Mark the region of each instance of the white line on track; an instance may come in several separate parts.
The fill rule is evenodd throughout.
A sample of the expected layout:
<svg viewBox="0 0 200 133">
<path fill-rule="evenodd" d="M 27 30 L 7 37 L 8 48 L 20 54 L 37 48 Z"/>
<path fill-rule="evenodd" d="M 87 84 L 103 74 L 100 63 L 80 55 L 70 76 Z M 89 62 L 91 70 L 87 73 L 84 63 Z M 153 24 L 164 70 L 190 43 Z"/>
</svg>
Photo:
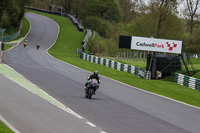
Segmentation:
<svg viewBox="0 0 200 133">
<path fill-rule="evenodd" d="M 46 92 L 41 89 L 36 85 L 31 82 L 19 73 L 9 66 L 8 65 L 6 65 L 21 76 L 25 79 L 30 83 L 37 87 L 38 89 L 47 95 L 52 99 L 58 102 L 61 106 L 57 105 L 51 101 L 41 96 L 40 95 L 33 92 L 27 88 L 25 87 L 21 84 L 17 82 L 6 76 L 9 79 L 18 84 L 27 90 L 36 95 L 40 97 L 46 101 L 63 110 L 80 119 L 86 119 L 84 118 L 69 108 L 67 107 L 63 104 L 51 96 Z M 4 123 L 12 130 L 16 133 L 21 133 L 18 131 L 11 125 L 7 122 L 6 121 L 6 120 L 2 118 L 2 122 Z M 49 54 L 47 51 L 56 43 L 56 39 L 53 44 L 46 50 L 46 53 L 55 59 L 57 60 L 59 60 Z M 85 122 L 92 127 L 97 127 L 97 126 L 90 122 Z M 25 39 L 26 37 L 29 33 L 31 29 L 31 23 L 27 17 L 27 21 L 28 20 L 30 24 L 30 28 L 28 32 L 24 38 Z M 57 39 L 59 34 L 60 29 L 59 25 L 53 20 L 57 25 L 58 27 Z M 23 40 L 20 42 L 19 41 L 18 44 L 13 47 L 7 50 L 10 50 L 20 44 Z M 101 133 L 105 133 L 107 132 L 101 131 L 99 132 Z M 1 121 L 1 116 L 0 119 Z M 61 61 L 60 59 L 59 61 Z M 2 53 L 3 55 L 3 52 Z"/>
<path fill-rule="evenodd" d="M 153 95 L 167 99 L 175 102 L 180 103 L 184 105 L 192 107 L 198 109 L 200 109 L 200 107 L 199 107 L 185 103 L 171 98 L 164 96 L 151 92 L 138 88 L 127 84 L 116 80 L 105 76 L 104 75 L 100 75 L 103 77 L 114 81 L 119 83 L 133 88 L 139 90 L 150 94 Z M 91 72 L 86 70 L 85 70 L 73 65 L 66 62 L 60 60 L 54 57 L 47 52 L 47 54 L 59 61 L 65 63 L 74 67 L 80 70 L 86 71 L 87 72 Z"/>
<path fill-rule="evenodd" d="M 121 83 L 121 84 L 134 88 L 134 89 L 137 89 L 139 90 L 153 95 L 158 96 L 179 103 L 186 105 L 186 106 L 190 106 L 190 107 L 197 108 L 197 109 L 200 109 L 200 108 L 186 103 L 184 103 L 185 102 L 178 101 L 168 97 L 163 96 L 158 94 L 157 94 L 121 82 L 123 82 L 118 81 L 105 76 L 101 75 L 102 77 L 108 78 L 108 79 L 115 81 L 115 82 Z M 78 67 L 68 63 L 60 60 L 54 57 L 48 53 L 48 51 L 56 43 L 56 39 L 55 42 L 46 50 L 46 53 L 50 56 L 59 61 L 67 64 L 72 66 L 80 70 L 86 71 L 86 72 L 91 72 L 86 70 L 85 70 Z M 68 113 L 71 112 L 71 114 L 77 117 L 78 116 L 78 118 L 83 119 L 83 117 L 82 117 L 81 116 L 79 117 L 79 115 L 74 112 L 74 113 L 72 113 L 73 111 L 70 109 L 69 108 L 67 110 L 69 109 L 69 110 L 71 110 L 71 111 L 67 111 Z M 92 124 L 91 122 L 86 122 L 89 125 L 93 127 L 96 127 L 96 125 Z M 53 20 L 57 24 L 58 28 L 57 38 L 59 34 L 60 28 L 59 25 Z M 106 133 L 107 132 L 101 131 L 100 133 Z M 30 23 L 30 29 L 31 29 L 31 23 Z M 17 46 L 19 43 L 16 45 Z M 76 114 L 76 115 L 73 114 Z M 30 32 L 30 30 L 29 31 Z M 54 104 L 54 105 L 56 105 Z M 30 22 L 30 21 L 29 21 Z M 15 46 L 14 47 L 15 47 Z M 44 99 L 44 98 L 43 98 Z M 66 107 L 67 108 L 67 107 Z M 62 109 L 62 108 L 61 108 Z M 65 110 L 66 111 L 66 110 Z M 72 111 L 72 112 L 71 111 Z M 77 115 L 77 116 L 76 115 Z"/>
<path fill-rule="evenodd" d="M 92 127 L 97 127 L 97 126 L 90 122 L 85 122 Z"/>
<path fill-rule="evenodd" d="M 158 96 L 172 101 L 183 104 L 187 106 L 189 106 L 195 108 L 200 109 L 200 107 L 199 107 L 185 103 L 171 98 L 164 96 L 151 92 L 138 88 L 127 84 L 116 80 L 105 76 L 101 75 L 102 77 L 107 78 L 114 81 L 122 84 L 136 89 L 144 92 L 149 93 L 149 94 Z M 87 72 L 91 72 L 89 71 L 88 71 L 73 65 L 58 59 L 48 53 L 48 50 L 54 45 L 56 41 L 46 50 L 46 52 L 47 54 L 57 60 L 66 64 L 71 65 L 71 66 L 76 68 L 80 70 L 86 71 Z M 55 24 L 59 25 L 57 23 Z M 60 28 L 58 25 L 59 28 L 60 31 Z M 58 34 L 57 35 L 58 37 Z"/>
<path fill-rule="evenodd" d="M 7 126 L 14 132 L 17 133 L 21 133 L 17 130 L 9 123 L 0 115 L 0 120 Z"/>
</svg>

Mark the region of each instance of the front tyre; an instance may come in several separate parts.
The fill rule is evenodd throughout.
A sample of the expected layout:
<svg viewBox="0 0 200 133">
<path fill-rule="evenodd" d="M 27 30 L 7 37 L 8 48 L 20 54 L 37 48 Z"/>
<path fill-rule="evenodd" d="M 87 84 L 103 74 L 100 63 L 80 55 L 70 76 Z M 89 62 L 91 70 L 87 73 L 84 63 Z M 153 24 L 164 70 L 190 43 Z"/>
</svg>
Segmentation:
<svg viewBox="0 0 200 133">
<path fill-rule="evenodd" d="M 88 98 L 91 99 L 93 94 L 94 94 L 94 89 L 89 89 L 89 93 Z"/>
</svg>

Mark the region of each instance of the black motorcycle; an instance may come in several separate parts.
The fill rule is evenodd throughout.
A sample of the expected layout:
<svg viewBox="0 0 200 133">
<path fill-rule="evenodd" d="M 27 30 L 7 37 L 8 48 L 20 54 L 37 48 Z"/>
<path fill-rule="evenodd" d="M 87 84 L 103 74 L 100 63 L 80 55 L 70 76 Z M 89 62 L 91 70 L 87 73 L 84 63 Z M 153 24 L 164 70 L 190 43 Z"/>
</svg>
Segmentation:
<svg viewBox="0 0 200 133">
<path fill-rule="evenodd" d="M 98 89 L 99 85 L 97 80 L 95 79 L 91 79 L 86 87 L 85 92 L 85 97 L 89 99 L 93 98 L 92 97 L 92 95 L 94 95 L 96 90 Z"/>
</svg>

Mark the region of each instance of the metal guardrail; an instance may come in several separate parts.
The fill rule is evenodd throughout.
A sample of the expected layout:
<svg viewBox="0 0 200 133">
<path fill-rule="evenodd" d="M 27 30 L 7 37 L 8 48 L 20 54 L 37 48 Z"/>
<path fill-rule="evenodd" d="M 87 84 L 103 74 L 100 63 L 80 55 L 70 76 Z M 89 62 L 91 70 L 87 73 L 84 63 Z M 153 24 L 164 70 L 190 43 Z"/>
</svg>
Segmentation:
<svg viewBox="0 0 200 133">
<path fill-rule="evenodd" d="M 84 30 L 83 26 L 82 25 L 80 21 L 79 23 L 79 21 L 76 17 L 76 16 L 64 13 L 51 11 L 49 10 L 42 9 L 26 6 L 24 7 L 27 9 L 37 11 L 51 14 L 63 16 L 68 17 L 78 29 L 79 31 L 83 32 Z"/>
<path fill-rule="evenodd" d="M 2 42 L 8 41 L 14 39 L 15 38 L 20 34 L 22 26 L 22 22 L 19 29 L 19 30 L 15 33 L 11 35 L 5 36 L 3 36 Z M 1 36 L 0 39 L 1 41 Z"/>
<path fill-rule="evenodd" d="M 86 29 L 86 33 L 85 37 L 82 42 L 82 52 L 84 52 L 86 48 L 88 40 L 92 35 L 92 31 L 90 29 Z"/>
<path fill-rule="evenodd" d="M 68 17 L 78 29 L 79 31 L 83 32 L 84 30 L 84 29 L 81 22 L 77 19 L 75 15 L 72 15 L 63 13 L 62 16 Z"/>
<path fill-rule="evenodd" d="M 43 9 L 36 8 L 27 6 L 24 7 L 27 9 L 37 11 L 51 14 L 57 15 L 61 15 L 61 13 L 57 12 L 55 12 Z"/>
<path fill-rule="evenodd" d="M 142 79 L 147 79 L 147 73 L 149 73 L 145 70 L 141 69 L 141 68 L 126 64 L 125 64 L 118 62 L 112 60 L 99 57 L 87 54 L 86 54 L 82 52 L 80 55 L 80 58 L 87 61 L 94 63 L 103 65 L 117 70 L 126 72 L 134 74 L 138 76 L 139 77 L 144 78 Z"/>
<path fill-rule="evenodd" d="M 77 16 L 69 14 L 63 13 L 55 12 L 47 10 L 37 8 L 26 6 L 24 7 L 27 9 L 37 11 L 51 14 L 64 16 L 65 17 L 69 18 L 78 29 L 79 31 L 83 32 L 84 30 L 84 28 L 81 23 L 76 17 Z M 86 33 L 85 37 L 82 42 L 82 50 L 78 49 L 77 48 L 77 53 L 84 52 L 86 48 L 88 40 L 92 35 L 92 31 L 90 29 L 86 29 Z"/>
<path fill-rule="evenodd" d="M 21 27 L 17 32 L 13 34 L 8 36 L 4 36 L 3 38 L 3 42 L 11 40 L 15 38 L 20 34 L 21 30 Z"/>
<path fill-rule="evenodd" d="M 175 83 L 180 84 L 178 85 L 186 86 L 186 87 L 200 91 L 200 79 L 195 78 L 181 74 L 176 72 L 175 75 Z"/>
</svg>

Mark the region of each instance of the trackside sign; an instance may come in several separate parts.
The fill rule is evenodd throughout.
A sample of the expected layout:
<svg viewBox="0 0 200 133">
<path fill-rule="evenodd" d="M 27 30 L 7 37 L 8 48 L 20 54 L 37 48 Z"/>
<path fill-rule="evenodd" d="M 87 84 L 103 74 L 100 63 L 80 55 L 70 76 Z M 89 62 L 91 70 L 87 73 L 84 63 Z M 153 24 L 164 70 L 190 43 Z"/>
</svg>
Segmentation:
<svg viewBox="0 0 200 133">
<path fill-rule="evenodd" d="M 131 49 L 147 51 L 163 52 L 170 53 L 174 53 L 181 54 L 182 46 L 182 41 L 171 40 L 159 39 L 150 38 L 138 37 L 132 36 L 131 41 L 131 47 L 130 47 Z"/>
</svg>

